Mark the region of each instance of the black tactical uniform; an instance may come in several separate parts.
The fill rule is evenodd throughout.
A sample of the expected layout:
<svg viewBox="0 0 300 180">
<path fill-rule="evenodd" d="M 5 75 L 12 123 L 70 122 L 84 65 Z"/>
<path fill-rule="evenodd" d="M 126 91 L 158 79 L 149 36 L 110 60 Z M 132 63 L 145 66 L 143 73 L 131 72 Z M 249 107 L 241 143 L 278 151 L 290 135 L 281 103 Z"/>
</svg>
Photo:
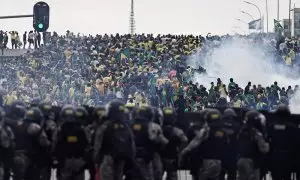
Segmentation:
<svg viewBox="0 0 300 180">
<path fill-rule="evenodd" d="M 277 180 L 289 180 L 291 176 L 293 155 L 294 146 L 293 142 L 295 138 L 295 130 L 296 128 L 294 124 L 289 120 L 291 115 L 290 111 L 286 105 L 280 105 L 277 109 L 275 114 L 276 116 L 270 124 L 269 127 L 270 149 L 270 168 L 272 175 L 272 179 Z"/>
<path fill-rule="evenodd" d="M 44 116 L 44 122 L 42 127 L 44 130 L 50 143 L 52 144 L 53 140 L 53 135 L 57 128 L 57 125 L 54 120 L 55 116 L 53 110 L 52 112 L 52 107 L 50 103 L 42 103 L 38 104 L 38 106 L 41 110 Z M 52 161 L 52 157 L 49 155 L 44 157 L 41 165 L 42 171 L 41 179 L 46 180 L 50 180 L 51 176 Z"/>
<path fill-rule="evenodd" d="M 40 173 L 40 169 L 39 167 L 40 163 L 40 159 L 45 156 L 46 152 L 50 145 L 50 144 L 45 133 L 41 127 L 41 125 L 43 122 L 43 116 L 41 111 L 38 108 L 34 107 L 27 111 L 24 120 L 20 120 L 9 123 L 15 135 L 16 146 L 14 155 L 13 160 L 14 165 L 12 169 L 14 173 L 14 179 L 39 179 Z"/>
<path fill-rule="evenodd" d="M 15 143 L 15 139 L 14 134 L 11 129 L 7 124 L 5 121 L 5 117 L 4 119 L 5 114 L 4 110 L 0 107 L 0 179 L 3 179 L 4 177 L 4 167 L 7 166 L 9 167 L 12 155 L 12 154 L 14 151 Z"/>
<path fill-rule="evenodd" d="M 77 121 L 76 116 L 76 112 L 74 107 L 70 105 L 67 105 L 62 108 L 60 115 L 61 123 L 57 131 L 55 132 L 53 142 L 53 149 L 54 155 L 58 162 L 58 168 L 59 174 L 58 172 L 59 179 L 84 179 L 84 170 L 86 167 L 85 159 L 86 151 L 89 145 L 88 143 L 88 139 L 84 130 L 81 125 L 81 122 Z"/>
<path fill-rule="evenodd" d="M 12 102 L 10 105 L 5 108 L 6 115 L 5 120 L 6 124 L 8 124 L 8 126 L 12 126 L 11 125 L 16 123 L 16 121 L 23 120 L 24 117 L 26 112 L 25 104 L 21 101 L 17 101 L 19 100 Z M 6 154 L 5 159 L 6 163 L 4 165 L 4 180 L 9 180 L 10 178 L 11 171 L 13 167 L 13 160 L 14 152 L 12 152 Z M 15 133 L 13 129 L 11 130 Z"/>
<path fill-rule="evenodd" d="M 153 163 L 152 161 L 153 166 L 154 180 L 161 180 L 162 178 L 163 171 L 163 167 L 161 157 L 162 156 L 158 153 L 160 152 L 154 152 L 153 159 Z M 163 126 L 163 115 L 162 111 L 158 108 L 154 108 L 154 122 L 159 125 L 162 126 Z"/>
<path fill-rule="evenodd" d="M 127 164 L 132 163 L 135 156 L 135 151 L 134 138 L 132 132 L 130 128 L 126 122 L 126 114 L 125 116 L 127 110 L 124 103 L 118 100 L 112 100 L 107 106 L 107 120 L 103 122 L 97 130 L 94 143 L 94 161 L 98 167 L 100 165 L 100 180 L 121 180 L 124 174 L 124 167 L 125 163 Z"/>
<path fill-rule="evenodd" d="M 90 179 L 93 180 L 95 179 L 96 170 L 94 164 L 95 164 L 93 160 L 93 144 L 92 133 L 94 132 L 89 132 L 89 129 L 87 129 L 88 123 L 88 119 L 89 114 L 85 108 L 83 107 L 77 107 L 76 110 L 76 117 L 79 122 L 81 122 L 82 125 L 85 130 L 86 133 L 88 138 L 89 146 L 87 149 L 85 160 L 87 163 L 87 168 L 90 174 Z"/>
<path fill-rule="evenodd" d="M 225 178 L 225 174 L 227 174 L 227 179 L 230 180 L 236 180 L 236 169 L 237 157 L 236 136 L 240 127 L 240 123 L 236 114 L 234 110 L 232 109 L 226 109 L 224 112 L 223 117 L 222 115 L 223 130 L 226 134 L 227 138 L 227 142 L 226 143 L 223 151 L 222 164 L 222 172 L 220 178 L 220 180 L 224 180 Z"/>
<path fill-rule="evenodd" d="M 154 158 L 154 153 L 158 151 L 162 147 L 168 143 L 168 140 L 164 137 L 160 126 L 154 123 L 154 111 L 152 107 L 140 107 L 133 110 L 133 114 L 134 122 L 132 126 L 133 132 L 135 137 L 136 153 L 136 157 L 135 161 L 137 165 L 135 169 L 131 172 L 131 179 L 134 180 L 143 178 L 146 179 L 153 179 L 154 177 L 152 166 L 152 162 Z M 139 169 L 136 168 L 139 167 Z"/>
<path fill-rule="evenodd" d="M 177 175 L 178 163 L 178 156 L 180 151 L 183 147 L 189 141 L 182 130 L 174 126 L 177 117 L 176 116 L 175 111 L 169 108 L 165 108 L 163 111 L 163 119 L 164 119 L 163 123 L 163 127 L 162 127 L 164 135 L 169 141 L 169 142 L 165 148 L 160 152 L 163 164 L 163 169 L 166 173 L 167 177 L 165 178 L 168 180 L 176 180 L 178 179 Z"/>
<path fill-rule="evenodd" d="M 237 146 L 239 157 L 237 164 L 237 168 L 239 176 L 238 177 L 239 180 L 256 180 L 260 179 L 260 170 L 263 158 L 265 154 L 269 152 L 269 145 L 266 140 L 263 134 L 265 127 L 266 120 L 264 116 L 260 113 L 256 111 L 252 110 L 246 113 L 244 123 L 240 129 L 237 138 Z"/>
</svg>

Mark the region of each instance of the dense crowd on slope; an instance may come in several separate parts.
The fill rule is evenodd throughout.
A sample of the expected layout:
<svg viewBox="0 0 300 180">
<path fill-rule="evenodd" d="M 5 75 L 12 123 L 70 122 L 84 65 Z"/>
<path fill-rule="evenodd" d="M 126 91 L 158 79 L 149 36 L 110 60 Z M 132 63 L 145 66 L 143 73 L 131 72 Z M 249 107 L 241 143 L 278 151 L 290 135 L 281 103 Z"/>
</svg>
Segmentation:
<svg viewBox="0 0 300 180">
<path fill-rule="evenodd" d="M 195 72 L 206 73 L 202 67 L 193 68 L 187 65 L 188 58 L 201 50 L 201 54 L 208 53 L 210 48 L 217 46 L 222 39 L 231 38 L 230 36 L 218 37 L 189 36 L 140 34 L 136 35 L 104 35 L 88 36 L 76 35 L 68 31 L 65 35 L 59 36 L 55 31 L 52 35 L 44 34 L 43 43 L 32 52 L 28 53 L 23 57 L 11 59 L 4 59 L 0 65 L 1 73 L 1 93 L 3 97 L 3 103 L 8 104 L 14 100 L 19 99 L 28 103 L 35 99 L 42 99 L 46 101 L 51 101 L 53 105 L 72 104 L 85 104 L 91 106 L 104 103 L 116 98 L 135 104 L 151 104 L 155 106 L 174 106 L 183 111 L 197 111 L 205 106 L 219 106 L 230 105 L 236 107 L 249 107 L 260 109 L 272 110 L 273 106 L 281 102 L 287 103 L 292 94 L 298 90 L 298 86 L 294 87 L 279 87 L 276 83 L 264 88 L 259 85 L 250 84 L 244 88 L 240 87 L 232 80 L 229 85 L 222 84 L 223 79 L 211 84 L 211 87 L 205 87 L 197 83 L 193 85 L 191 78 Z M 280 44 L 273 41 L 263 42 L 268 46 L 275 48 L 277 43 L 276 57 L 288 65 L 297 63 L 298 55 L 298 46 L 295 40 L 288 39 Z M 252 43 L 262 43 L 259 39 Z M 2 38 L 0 34 L 0 43 Z"/>
</svg>

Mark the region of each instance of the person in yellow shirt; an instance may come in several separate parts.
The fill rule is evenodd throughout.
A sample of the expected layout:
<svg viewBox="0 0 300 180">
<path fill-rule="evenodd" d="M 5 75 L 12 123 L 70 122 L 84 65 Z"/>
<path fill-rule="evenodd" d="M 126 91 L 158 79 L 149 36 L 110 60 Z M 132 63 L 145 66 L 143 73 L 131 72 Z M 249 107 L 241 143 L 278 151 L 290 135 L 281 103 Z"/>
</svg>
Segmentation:
<svg viewBox="0 0 300 180">
<path fill-rule="evenodd" d="M 69 47 L 65 50 L 64 54 L 65 54 L 66 61 L 66 65 L 69 69 L 71 65 L 71 57 L 72 53 L 70 47 Z"/>
</svg>

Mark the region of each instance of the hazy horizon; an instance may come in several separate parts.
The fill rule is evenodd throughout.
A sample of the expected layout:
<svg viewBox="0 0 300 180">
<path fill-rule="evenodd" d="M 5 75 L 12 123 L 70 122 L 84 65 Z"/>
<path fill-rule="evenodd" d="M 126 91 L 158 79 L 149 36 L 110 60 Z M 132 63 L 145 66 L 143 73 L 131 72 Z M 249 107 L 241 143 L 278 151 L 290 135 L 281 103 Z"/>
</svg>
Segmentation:
<svg viewBox="0 0 300 180">
<path fill-rule="evenodd" d="M 236 20 L 237 17 L 246 21 L 251 21 L 250 17 L 239 11 L 243 10 L 253 15 L 258 20 L 259 14 L 256 8 L 245 3 L 241 0 L 183 0 L 135 0 L 135 9 L 136 33 L 173 34 L 199 34 L 206 35 L 207 33 L 218 34 L 232 34 L 233 30 L 237 32 L 242 33 L 248 29 L 247 25 Z M 50 26 L 48 31 L 55 31 L 61 34 L 68 30 L 77 33 L 90 34 L 119 33 L 123 34 L 129 32 L 130 0 L 72 0 L 45 0 L 50 6 Z M 0 16 L 23 14 L 32 14 L 33 5 L 39 1 L 35 0 L 0 0 L 0 4 L 5 4 L 5 6 L 0 6 Z M 15 30 L 22 32 L 32 30 L 32 18 L 24 18 L 20 19 L 1 19 L 1 29 L 6 31 Z M 277 0 L 269 0 L 269 31 L 273 31 L 273 19 L 277 17 Z M 288 0 L 280 0 L 280 19 L 288 18 Z M 248 0 L 259 6 L 264 15 L 266 11 L 265 4 L 265 0 Z M 293 0 L 292 3 L 300 6 L 300 0 Z M 239 26 L 243 30 L 237 29 L 233 29 L 234 26 Z M 266 18 L 265 20 L 265 30 L 266 28 Z"/>
</svg>

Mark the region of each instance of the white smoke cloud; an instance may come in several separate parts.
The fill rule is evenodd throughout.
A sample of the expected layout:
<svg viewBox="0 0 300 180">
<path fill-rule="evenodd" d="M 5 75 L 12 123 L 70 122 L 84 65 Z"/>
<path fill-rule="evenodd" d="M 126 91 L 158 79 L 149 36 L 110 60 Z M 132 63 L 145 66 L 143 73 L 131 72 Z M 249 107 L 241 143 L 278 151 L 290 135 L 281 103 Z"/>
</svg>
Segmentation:
<svg viewBox="0 0 300 180">
<path fill-rule="evenodd" d="M 291 98 L 289 103 L 291 112 L 295 114 L 300 114 L 300 91 L 297 91 L 293 97 Z"/>
<path fill-rule="evenodd" d="M 241 87 L 245 87 L 250 80 L 254 84 L 260 84 L 265 87 L 272 85 L 276 80 L 279 86 L 287 88 L 290 84 L 293 88 L 296 84 L 300 84 L 300 78 L 293 78 L 296 70 L 292 70 L 282 65 L 276 64 L 268 54 L 269 47 L 260 45 L 252 45 L 248 40 L 242 39 L 234 39 L 223 42 L 220 47 L 213 49 L 210 55 L 203 58 L 198 58 L 201 54 L 201 49 L 197 54 L 190 57 L 187 64 L 196 68 L 200 65 L 207 70 L 207 75 L 194 74 L 193 81 L 209 87 L 210 82 L 216 82 L 216 78 L 220 78 L 224 83 L 228 83 L 230 78 L 233 78 L 236 83 Z M 300 103 L 298 97 L 297 103 L 298 101 L 298 108 Z"/>
</svg>

